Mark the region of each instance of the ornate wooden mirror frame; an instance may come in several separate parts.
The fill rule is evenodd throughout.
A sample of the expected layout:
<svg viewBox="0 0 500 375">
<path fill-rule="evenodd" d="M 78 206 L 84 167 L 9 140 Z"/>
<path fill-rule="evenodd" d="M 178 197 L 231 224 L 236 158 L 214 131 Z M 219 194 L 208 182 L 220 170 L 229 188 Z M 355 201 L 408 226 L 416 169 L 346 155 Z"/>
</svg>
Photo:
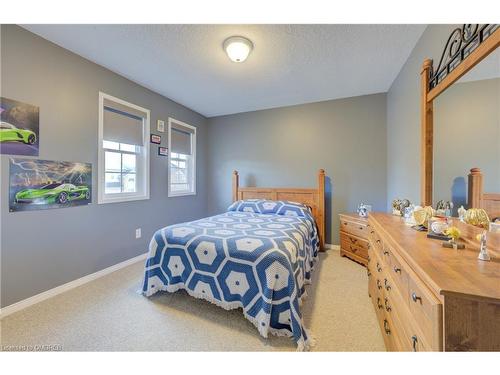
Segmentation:
<svg viewBox="0 0 500 375">
<path fill-rule="evenodd" d="M 475 24 L 465 24 L 460 28 L 455 28 L 449 37 L 437 68 L 433 68 L 433 62 L 430 58 L 424 61 L 421 73 L 421 202 L 422 206 L 432 205 L 433 195 L 433 101 L 448 88 L 498 47 L 500 43 L 500 25 L 494 24 L 479 25 Z"/>
</svg>

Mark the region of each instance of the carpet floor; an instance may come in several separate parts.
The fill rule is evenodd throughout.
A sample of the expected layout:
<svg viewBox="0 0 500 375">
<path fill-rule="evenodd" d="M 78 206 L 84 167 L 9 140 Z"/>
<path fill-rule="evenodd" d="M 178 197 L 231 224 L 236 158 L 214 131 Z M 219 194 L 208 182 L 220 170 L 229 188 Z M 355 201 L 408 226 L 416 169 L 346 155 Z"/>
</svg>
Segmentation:
<svg viewBox="0 0 500 375">
<path fill-rule="evenodd" d="M 138 294 L 144 264 L 140 262 L 18 312 L 4 318 L 0 323 L 1 349 L 8 350 L 46 345 L 60 348 L 64 351 L 293 351 L 297 348 L 290 338 L 272 336 L 268 339 L 262 338 L 252 324 L 243 317 L 241 310 L 227 311 L 205 301 L 195 299 L 180 291 L 173 294 L 161 293 L 148 298 Z M 322 253 L 314 271 L 313 283 L 307 287 L 308 296 L 302 307 L 305 325 L 316 339 L 316 344 L 312 351 L 384 351 L 385 347 L 367 291 L 367 279 L 365 267 L 340 256 L 338 251 L 331 250 L 326 253 Z"/>
</svg>

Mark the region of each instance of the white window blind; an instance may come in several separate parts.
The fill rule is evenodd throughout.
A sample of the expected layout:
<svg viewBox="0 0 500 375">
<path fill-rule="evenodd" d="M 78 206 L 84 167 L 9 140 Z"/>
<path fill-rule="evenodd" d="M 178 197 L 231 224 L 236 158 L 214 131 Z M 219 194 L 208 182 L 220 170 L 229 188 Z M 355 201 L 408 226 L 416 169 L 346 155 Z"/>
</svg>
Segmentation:
<svg viewBox="0 0 500 375">
<path fill-rule="evenodd" d="M 180 124 L 173 122 L 171 126 L 171 152 L 179 154 L 188 155 L 192 155 L 192 136 L 194 133 L 194 129 L 189 128 Z"/>
<path fill-rule="evenodd" d="M 147 116 L 146 113 L 112 101 L 108 99 L 104 99 L 103 106 L 103 136 L 104 140 L 119 143 L 140 146 L 144 145 L 144 121 Z"/>
</svg>

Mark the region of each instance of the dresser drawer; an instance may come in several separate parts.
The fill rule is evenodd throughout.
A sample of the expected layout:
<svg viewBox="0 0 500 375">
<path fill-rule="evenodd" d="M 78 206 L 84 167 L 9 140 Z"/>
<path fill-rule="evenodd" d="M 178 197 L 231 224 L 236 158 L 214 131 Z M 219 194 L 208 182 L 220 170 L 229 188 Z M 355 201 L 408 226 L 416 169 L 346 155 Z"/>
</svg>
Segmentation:
<svg viewBox="0 0 500 375">
<path fill-rule="evenodd" d="M 411 329 L 405 329 L 402 336 L 400 338 L 402 345 L 404 351 L 425 352 L 433 350 L 424 340 L 422 336 L 418 334 L 415 330 L 411 331 Z"/>
<path fill-rule="evenodd" d="M 394 334 L 393 330 L 391 326 L 390 320 L 385 313 L 383 297 L 383 292 L 377 289 L 375 285 L 372 282 L 371 291 L 371 297 L 374 308 L 375 313 L 381 330 L 384 342 L 387 350 L 391 351 L 395 350 L 393 339 L 392 335 Z"/>
<path fill-rule="evenodd" d="M 428 343 L 432 348 L 434 350 L 440 350 L 441 346 L 440 337 L 441 337 L 442 315 L 442 306 L 440 301 L 424 286 L 418 281 L 411 277 L 408 279 L 408 299 L 409 309 L 413 318 L 418 326 L 423 336 L 424 341 Z"/>
<path fill-rule="evenodd" d="M 374 265 L 373 266 L 373 274 L 378 278 L 383 278 L 384 273 L 384 267 L 381 261 L 376 257 L 375 258 L 373 261 Z"/>
<path fill-rule="evenodd" d="M 392 254 L 387 244 L 383 243 L 379 249 L 380 257 L 383 262 L 386 266 L 390 267 Z"/>
<path fill-rule="evenodd" d="M 387 272 L 393 281 L 394 287 L 396 287 L 403 299 L 405 304 L 408 304 L 408 281 L 409 277 L 407 269 L 402 264 L 398 259 L 394 252 L 390 247 L 385 244 L 383 252 L 383 259 L 386 266 Z"/>
<path fill-rule="evenodd" d="M 398 305 L 392 301 L 390 297 L 385 294 L 382 303 L 382 308 L 384 309 L 385 317 L 388 320 L 390 328 L 390 334 L 392 337 L 393 350 L 404 351 L 410 351 L 410 347 L 406 339 L 406 335 L 399 315 L 398 314 L 398 310 L 393 307 Z M 386 333 L 384 330 L 382 334 Z"/>
<path fill-rule="evenodd" d="M 341 247 L 343 251 L 347 252 L 362 258 L 362 259 L 366 260 L 368 256 L 368 254 L 367 250 L 362 248 L 362 247 L 351 245 L 346 245 L 342 244 Z"/>
<path fill-rule="evenodd" d="M 373 302 L 373 298 L 376 296 L 375 286 L 374 275 L 371 273 L 369 268 L 367 268 L 368 282 L 368 292 L 369 296 L 372 300 Z"/>
<path fill-rule="evenodd" d="M 340 235 L 341 245 L 345 245 L 348 249 L 348 245 L 358 246 L 359 247 L 365 250 L 366 250 L 366 254 L 367 254 L 369 247 L 368 239 L 367 241 L 366 239 L 344 232 L 340 232 Z"/>
<path fill-rule="evenodd" d="M 395 331 L 393 326 L 391 322 L 385 315 L 386 314 L 381 314 L 379 319 L 379 323 L 381 327 L 384 342 L 388 351 L 396 351 L 398 350 L 397 345 L 395 342 L 395 336 L 394 338 Z"/>
<path fill-rule="evenodd" d="M 376 290 L 381 291 L 378 293 L 383 293 L 382 288 L 383 290 L 383 275 L 375 275 L 376 277 L 374 279 L 374 286 L 378 289 Z"/>
<path fill-rule="evenodd" d="M 375 230 L 371 229 L 368 237 L 370 242 L 372 246 L 371 247 L 379 253 L 382 254 L 383 245 L 382 240 Z"/>
<path fill-rule="evenodd" d="M 348 220 L 342 217 L 341 222 L 341 230 L 350 234 L 352 234 L 363 238 L 367 238 L 368 234 L 367 231 L 368 233 L 367 225 L 363 223 L 357 222 L 353 220 Z"/>
<path fill-rule="evenodd" d="M 368 248 L 369 246 L 367 241 L 361 239 L 354 236 L 345 234 L 346 233 L 341 233 L 341 247 L 343 251 L 356 255 L 366 260 L 368 256 Z"/>
<path fill-rule="evenodd" d="M 407 306 L 402 304 L 401 297 L 398 293 L 387 296 L 386 292 L 384 299 L 384 307 L 388 318 L 394 328 L 394 334 L 399 350 L 404 351 L 430 351 L 431 349 L 415 320 L 409 311 Z"/>
<path fill-rule="evenodd" d="M 379 320 L 381 320 L 385 318 L 384 308 L 383 301 L 383 295 L 381 291 L 380 291 L 376 288 L 375 284 L 372 283 L 370 290 L 370 293 L 375 312 Z"/>
<path fill-rule="evenodd" d="M 393 310 L 386 314 L 390 324 L 393 327 L 392 332 L 394 344 L 397 346 L 397 350 L 409 352 L 413 351 L 418 352 L 428 351 L 432 350 L 424 340 L 418 330 L 414 329 L 415 325 L 412 320 L 406 316 L 405 310 Z"/>
</svg>

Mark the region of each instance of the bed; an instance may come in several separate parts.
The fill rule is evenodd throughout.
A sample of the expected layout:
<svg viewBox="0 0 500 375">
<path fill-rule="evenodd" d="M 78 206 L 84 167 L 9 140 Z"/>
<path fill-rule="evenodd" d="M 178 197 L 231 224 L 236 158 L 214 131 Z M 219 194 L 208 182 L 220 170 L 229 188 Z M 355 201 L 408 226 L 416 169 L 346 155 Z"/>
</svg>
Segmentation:
<svg viewBox="0 0 500 375">
<path fill-rule="evenodd" d="M 318 177 L 318 187 L 314 189 L 272 188 L 240 188 L 238 172 L 233 172 L 233 202 L 225 213 L 191 222 L 172 225 L 158 230 L 150 241 L 149 252 L 145 267 L 144 281 L 142 291 L 144 295 L 149 296 L 161 291 L 173 292 L 182 289 L 195 298 L 203 299 L 226 309 L 241 308 L 245 317 L 254 324 L 262 336 L 267 337 L 269 333 L 293 338 L 299 350 L 307 350 L 313 341 L 304 326 L 300 308 L 301 302 L 306 295 L 305 286 L 311 282 L 312 270 L 319 251 L 324 249 L 324 171 L 320 170 Z"/>
</svg>

